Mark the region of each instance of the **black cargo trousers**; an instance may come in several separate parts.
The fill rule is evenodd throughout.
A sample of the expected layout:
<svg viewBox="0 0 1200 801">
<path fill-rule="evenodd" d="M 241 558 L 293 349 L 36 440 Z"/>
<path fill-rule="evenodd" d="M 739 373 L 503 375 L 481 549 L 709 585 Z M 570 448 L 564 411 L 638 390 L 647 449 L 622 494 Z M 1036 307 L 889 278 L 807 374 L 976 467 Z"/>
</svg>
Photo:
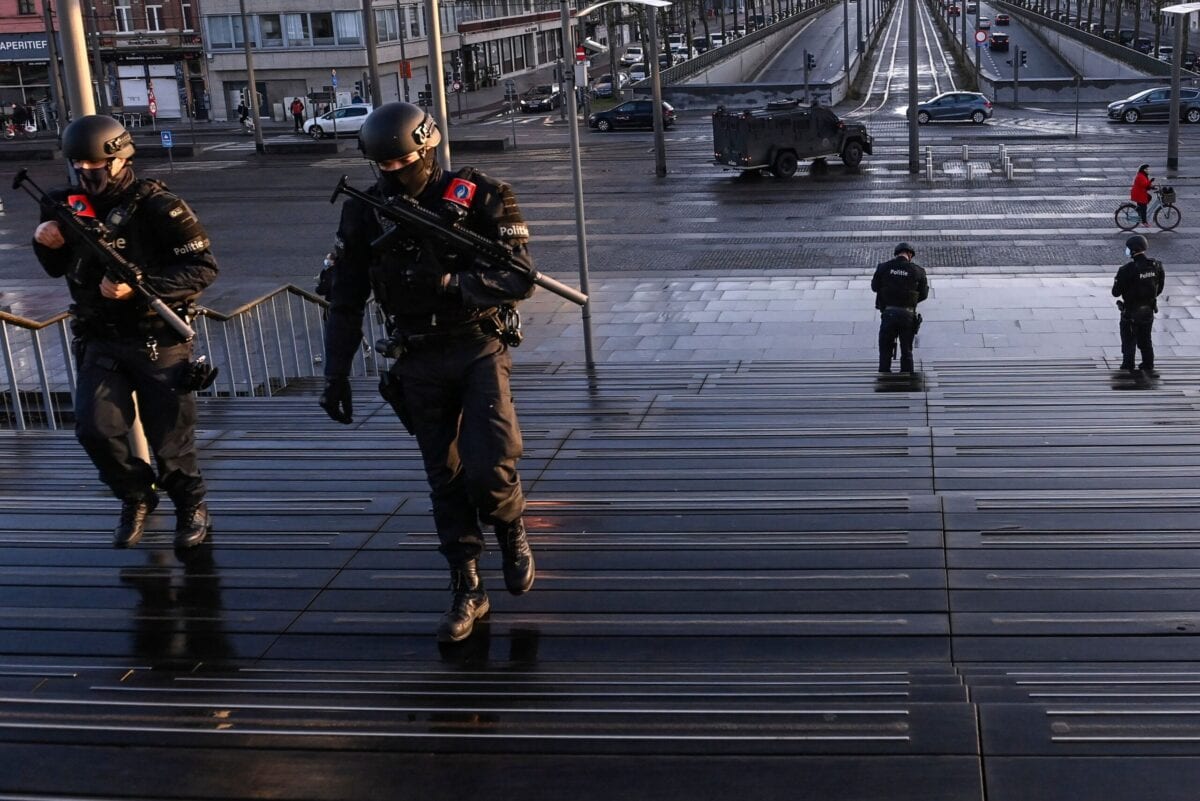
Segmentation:
<svg viewBox="0 0 1200 801">
<path fill-rule="evenodd" d="M 78 375 L 75 402 L 76 436 L 98 470 L 101 479 L 119 499 L 148 495 L 155 483 L 168 493 L 177 508 L 193 507 L 205 498 L 206 489 L 198 467 L 195 442 L 196 404 L 193 393 L 180 391 L 193 350 L 190 342 L 158 345 L 155 359 L 145 337 L 103 338 L 83 336 L 77 344 Z M 136 391 L 141 423 L 158 468 L 157 479 L 152 467 L 132 452 L 127 438 L 134 420 L 133 395 Z"/>
<path fill-rule="evenodd" d="M 1154 318 L 1154 306 L 1144 305 L 1125 309 L 1121 314 L 1119 328 L 1121 341 L 1123 366 L 1133 367 L 1136 351 L 1141 353 L 1141 366 L 1148 369 L 1154 367 L 1154 354 L 1152 340 L 1152 330 Z"/>
<path fill-rule="evenodd" d="M 904 307 L 888 306 L 881 311 L 881 321 L 879 333 L 879 372 L 890 372 L 891 368 L 893 343 L 899 338 L 900 362 L 900 371 L 911 373 L 914 369 L 913 342 L 915 335 L 915 310 Z"/>
<path fill-rule="evenodd" d="M 511 359 L 507 346 L 493 335 L 478 334 L 464 338 L 433 339 L 406 352 L 390 369 L 402 386 L 403 424 L 417 438 L 431 491 L 432 506 L 441 552 L 452 566 L 477 558 L 485 547 L 480 524 L 512 523 L 524 514 L 525 501 L 517 466 L 524 447 L 510 387 Z"/>
</svg>

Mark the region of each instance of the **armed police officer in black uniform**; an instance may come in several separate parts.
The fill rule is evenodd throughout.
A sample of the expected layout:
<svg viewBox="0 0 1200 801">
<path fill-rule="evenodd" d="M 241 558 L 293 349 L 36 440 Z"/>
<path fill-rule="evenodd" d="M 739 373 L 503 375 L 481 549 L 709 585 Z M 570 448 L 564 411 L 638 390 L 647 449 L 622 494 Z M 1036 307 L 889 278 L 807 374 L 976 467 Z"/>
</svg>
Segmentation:
<svg viewBox="0 0 1200 801">
<path fill-rule="evenodd" d="M 326 334 L 326 386 L 319 403 L 336 422 L 352 423 L 351 388 L 347 377 L 362 336 L 364 306 L 372 292 L 386 315 L 389 338 L 376 347 L 396 361 L 380 386 L 408 431 L 416 436 L 427 473 L 441 552 L 450 564 L 453 598 L 438 630 L 439 641 L 463 640 L 491 607 L 476 565 L 484 544 L 480 522 L 494 527 L 502 554 L 506 589 L 519 596 L 532 586 L 535 568 L 522 519 L 525 501 L 516 465 L 523 445 L 509 386 L 511 360 L 508 348 L 520 340 L 511 305 L 533 293 L 530 279 L 513 271 L 484 268 L 468 254 L 444 252 L 399 231 L 373 246 L 394 225 L 361 200 L 351 197 L 343 206 L 330 273 L 330 309 Z M 404 196 L 510 248 L 515 258 L 532 268 L 526 225 L 510 187 L 469 168 L 449 175 L 436 162 L 436 147 L 442 137 L 433 119 L 420 106 L 395 102 L 382 105 L 367 118 L 359 133 L 359 150 L 379 168 L 378 181 L 369 193 L 397 204 Z"/>
<path fill-rule="evenodd" d="M 75 401 L 76 435 L 98 470 L 101 479 L 123 503 L 113 545 L 129 547 L 141 539 L 146 519 L 160 501 L 155 488 L 163 489 L 174 503 L 177 518 L 175 545 L 187 549 L 203 541 L 210 526 L 205 500 L 206 488 L 197 463 L 195 436 L 196 408 L 190 385 L 192 346 L 167 325 L 128 284 L 106 274 L 106 266 L 45 210 L 34 236 L 34 251 L 48 275 L 66 278 L 71 296 L 78 376 Z M 116 250 L 141 271 L 144 286 L 185 317 L 191 303 L 217 277 L 217 264 L 209 250 L 209 238 L 188 205 L 156 181 L 137 179 L 129 161 L 135 153 L 130 133 L 112 117 L 90 114 L 71 122 L 62 133 L 62 151 L 73 164 L 81 185 L 48 193 L 52 200 L 65 203 L 80 217 L 92 217 L 106 224 Z M 128 439 L 134 416 L 134 392 L 145 434 L 157 464 L 157 473 L 131 450 Z"/>
<path fill-rule="evenodd" d="M 876 308 L 882 313 L 879 334 L 879 373 L 890 373 L 894 343 L 898 338 L 900 346 L 900 372 L 909 373 L 914 371 L 913 341 L 920 324 L 920 317 L 917 313 L 917 305 L 928 297 L 928 283 L 925 270 L 914 262 L 915 252 L 911 245 L 902 241 L 894 248 L 894 259 L 877 265 L 870 288 L 876 293 Z"/>
<path fill-rule="evenodd" d="M 1157 297 L 1162 293 L 1165 282 L 1165 273 L 1161 261 L 1147 257 L 1148 241 L 1143 235 L 1133 235 L 1126 240 L 1126 254 L 1131 260 L 1119 268 L 1113 284 L 1112 295 L 1121 298 L 1117 305 L 1121 308 L 1120 331 L 1122 351 L 1121 371 L 1135 372 L 1135 349 L 1141 351 L 1141 362 L 1136 369 L 1154 375 L 1154 354 L 1152 340 L 1152 326 L 1157 306 Z"/>
</svg>

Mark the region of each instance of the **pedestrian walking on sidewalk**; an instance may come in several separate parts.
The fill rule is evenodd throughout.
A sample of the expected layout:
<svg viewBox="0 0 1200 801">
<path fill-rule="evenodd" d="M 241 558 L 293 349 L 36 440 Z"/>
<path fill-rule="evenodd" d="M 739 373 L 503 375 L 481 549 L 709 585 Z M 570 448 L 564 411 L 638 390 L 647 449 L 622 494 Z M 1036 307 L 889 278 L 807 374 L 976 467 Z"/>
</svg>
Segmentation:
<svg viewBox="0 0 1200 801">
<path fill-rule="evenodd" d="M 106 266 L 45 210 L 34 235 L 34 252 L 48 275 L 67 278 L 71 298 L 77 377 L 75 399 L 76 435 L 107 486 L 123 504 L 113 546 L 130 547 L 141 538 L 146 520 L 159 503 L 158 490 L 166 491 L 176 511 L 175 546 L 183 550 L 203 542 L 211 525 L 205 501 L 206 487 L 198 466 L 195 436 L 196 404 L 192 385 L 192 341 L 182 339 L 121 276 L 112 277 Z M 80 185 L 48 193 L 52 200 L 65 204 L 79 217 L 104 222 L 114 247 L 140 270 L 144 287 L 186 319 L 200 293 L 216 279 L 218 268 L 206 233 L 190 207 L 158 181 L 136 179 L 130 162 L 135 150 L 131 135 L 119 122 L 107 115 L 86 115 L 70 123 L 62 134 L 62 150 L 78 174 Z M 128 439 L 134 415 L 134 396 L 158 472 L 131 450 Z"/>
<path fill-rule="evenodd" d="M 928 297 L 928 283 L 925 270 L 914 262 L 915 250 L 908 242 L 901 242 L 894 248 L 894 258 L 878 265 L 872 279 L 871 288 L 876 294 L 876 308 L 882 313 L 878 340 L 880 373 L 890 373 L 895 343 L 899 341 L 901 373 L 914 372 L 913 342 L 920 325 L 921 317 L 917 312 L 917 305 Z"/>
<path fill-rule="evenodd" d="M 353 421 L 349 372 L 362 340 L 365 305 L 372 294 L 384 310 L 388 335 L 375 349 L 395 361 L 379 386 L 407 430 L 415 436 L 424 461 L 441 551 L 450 566 L 452 601 L 438 628 L 438 639 L 446 643 L 465 639 L 491 607 L 477 566 L 484 544 L 480 523 L 493 527 L 500 547 L 506 589 L 518 596 L 533 585 L 535 568 L 522 517 L 526 505 L 517 466 L 523 444 L 509 385 L 511 362 L 509 348 L 519 342 L 519 321 L 513 305 L 533 293 L 532 281 L 525 275 L 484 265 L 467 253 L 455 253 L 406 235 L 362 199 L 352 197 L 345 202 L 328 271 L 330 308 L 326 332 L 325 388 L 319 402 L 332 419 L 347 425 Z M 393 101 L 369 114 L 359 133 L 359 150 L 378 170 L 378 182 L 368 193 L 396 206 L 414 200 L 423 208 L 460 221 L 461 225 L 510 249 L 515 258 L 532 268 L 528 229 L 510 187 L 470 168 L 446 174 L 435 159 L 441 135 L 433 118 L 419 106 Z M 377 246 L 373 246 L 387 230 L 397 232 Z"/>
<path fill-rule="evenodd" d="M 1121 310 L 1120 329 L 1122 352 L 1121 370 L 1129 372 L 1140 370 L 1150 375 L 1155 375 L 1152 336 L 1152 326 L 1157 307 L 1157 297 L 1162 293 L 1165 283 L 1165 272 L 1161 262 L 1146 255 L 1148 244 L 1147 238 L 1139 234 L 1127 238 L 1125 252 L 1130 260 L 1119 268 L 1113 284 L 1112 295 L 1121 299 L 1116 303 Z M 1141 361 L 1135 370 L 1134 362 L 1136 350 L 1141 352 Z"/>
</svg>

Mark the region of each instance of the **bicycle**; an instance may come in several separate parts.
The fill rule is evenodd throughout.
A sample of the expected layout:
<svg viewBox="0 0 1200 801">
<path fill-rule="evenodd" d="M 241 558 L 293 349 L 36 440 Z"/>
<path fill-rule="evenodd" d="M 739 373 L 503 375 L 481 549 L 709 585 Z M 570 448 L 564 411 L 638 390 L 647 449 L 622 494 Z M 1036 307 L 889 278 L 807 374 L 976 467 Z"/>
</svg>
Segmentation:
<svg viewBox="0 0 1200 801">
<path fill-rule="evenodd" d="M 1182 217 L 1181 213 L 1175 205 L 1176 193 L 1172 187 L 1166 186 L 1159 189 L 1153 189 L 1154 196 L 1147 209 L 1147 219 L 1151 219 L 1162 230 L 1171 231 L 1180 224 Z M 1131 231 L 1142 222 L 1136 204 L 1127 201 L 1118 207 L 1114 216 L 1116 224 L 1122 231 Z"/>
<path fill-rule="evenodd" d="M 3 131 L 3 137 L 10 140 L 16 138 L 35 139 L 38 132 L 37 126 L 32 123 L 16 124 L 10 120 L 4 124 Z"/>
</svg>

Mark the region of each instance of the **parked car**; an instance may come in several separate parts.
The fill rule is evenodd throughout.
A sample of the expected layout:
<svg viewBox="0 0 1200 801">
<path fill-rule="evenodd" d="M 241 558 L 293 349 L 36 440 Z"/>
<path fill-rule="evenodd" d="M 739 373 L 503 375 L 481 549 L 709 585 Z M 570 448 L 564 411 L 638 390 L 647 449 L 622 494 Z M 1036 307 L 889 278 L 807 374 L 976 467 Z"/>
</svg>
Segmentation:
<svg viewBox="0 0 1200 801">
<path fill-rule="evenodd" d="M 689 58 L 689 53 L 686 45 L 671 46 L 671 48 L 672 63 L 675 64 L 685 61 Z"/>
<path fill-rule="evenodd" d="M 645 56 L 643 47 L 640 45 L 631 45 L 627 46 L 625 51 L 620 60 L 621 65 L 631 65 L 644 61 Z"/>
<path fill-rule="evenodd" d="M 1112 41 L 1117 41 L 1117 32 L 1113 29 L 1104 29 L 1101 35 L 1105 39 Z"/>
<path fill-rule="evenodd" d="M 527 90 L 520 98 L 519 107 L 524 112 L 552 111 L 562 105 L 563 99 L 561 88 L 556 85 L 536 85 Z"/>
<path fill-rule="evenodd" d="M 1009 50 L 1010 40 L 1009 34 L 1002 32 L 994 32 L 990 35 L 989 44 L 989 49 L 998 50 Z"/>
<path fill-rule="evenodd" d="M 648 77 L 649 73 L 645 63 L 635 63 L 630 67 L 628 71 L 631 81 L 636 82 L 644 80 Z"/>
<path fill-rule="evenodd" d="M 339 107 L 319 116 L 306 120 L 303 125 L 303 131 L 315 139 L 319 139 L 329 136 L 352 134 L 356 135 L 372 109 L 371 105 L 355 104 L 349 106 Z"/>
<path fill-rule="evenodd" d="M 698 54 L 705 52 L 709 49 L 709 42 L 706 37 L 700 36 L 702 37 L 696 37 L 691 40 L 691 45 L 694 52 Z"/>
<path fill-rule="evenodd" d="M 1158 52 L 1157 56 L 1158 60 L 1168 63 L 1172 63 L 1174 56 L 1174 46 L 1162 45 L 1158 48 Z"/>
<path fill-rule="evenodd" d="M 950 5 L 947 12 L 948 16 L 955 17 L 960 15 L 960 9 L 958 5 Z"/>
<path fill-rule="evenodd" d="M 672 33 L 667 36 L 667 45 L 672 49 L 686 46 L 687 39 L 685 34 L 679 33 Z"/>
<path fill-rule="evenodd" d="M 977 23 L 977 28 L 982 30 L 986 30 L 991 28 L 991 20 L 987 17 L 980 16 Z"/>
<path fill-rule="evenodd" d="M 1166 120 L 1169 118 L 1171 93 L 1169 87 L 1144 90 L 1122 100 L 1109 104 L 1107 111 L 1109 119 L 1133 123 L 1144 121 Z M 1189 123 L 1200 123 L 1200 89 L 1190 88 L 1180 88 L 1180 111 L 1181 119 Z"/>
<path fill-rule="evenodd" d="M 714 49 L 723 46 L 725 42 L 723 34 L 715 33 L 709 35 L 710 49 Z"/>
<path fill-rule="evenodd" d="M 952 120 L 970 120 L 980 125 L 993 115 L 992 103 L 987 97 L 979 93 L 969 92 L 946 92 L 917 105 L 917 119 L 919 124 L 925 124 L 931 121 Z"/>
<path fill-rule="evenodd" d="M 653 100 L 631 100 L 605 111 L 595 112 L 588 117 L 588 127 L 604 132 L 620 129 L 645 128 L 653 128 Z M 676 120 L 674 108 L 664 101 L 662 104 L 664 128 L 670 128 Z"/>
<path fill-rule="evenodd" d="M 1133 42 L 1134 36 L 1134 31 L 1131 29 L 1121 29 L 1118 33 L 1118 37 L 1117 41 L 1122 44 L 1129 45 Z"/>
<path fill-rule="evenodd" d="M 1011 21 L 1009 15 L 1001 13 L 996 15 L 995 20 L 995 25 L 1009 25 Z"/>
<path fill-rule="evenodd" d="M 603 74 L 592 83 L 592 94 L 596 97 L 612 97 L 613 93 L 612 78 L 611 74 Z M 630 76 L 625 72 L 618 72 L 618 90 L 623 89 L 631 82 Z"/>
<path fill-rule="evenodd" d="M 978 8 L 977 3 L 973 2 L 969 2 L 967 5 L 966 10 L 968 14 L 973 14 L 977 13 Z"/>
</svg>

